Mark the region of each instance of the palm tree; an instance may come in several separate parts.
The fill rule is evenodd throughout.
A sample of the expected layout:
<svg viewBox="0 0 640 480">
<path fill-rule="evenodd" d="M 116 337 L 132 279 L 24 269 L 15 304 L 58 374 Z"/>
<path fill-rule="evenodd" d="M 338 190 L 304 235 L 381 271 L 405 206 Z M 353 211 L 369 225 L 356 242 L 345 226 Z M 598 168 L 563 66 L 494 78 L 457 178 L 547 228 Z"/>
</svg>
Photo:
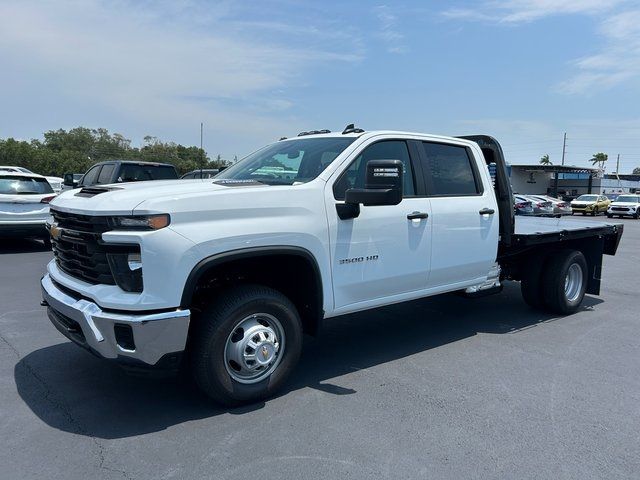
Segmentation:
<svg viewBox="0 0 640 480">
<path fill-rule="evenodd" d="M 591 161 L 593 165 L 599 164 L 600 170 L 604 169 L 604 164 L 608 159 L 608 155 L 605 153 L 600 152 L 594 154 L 590 161 Z"/>
<path fill-rule="evenodd" d="M 552 165 L 552 163 L 549 158 L 549 156 L 547 153 L 540 158 L 540 164 L 543 165 Z"/>
</svg>

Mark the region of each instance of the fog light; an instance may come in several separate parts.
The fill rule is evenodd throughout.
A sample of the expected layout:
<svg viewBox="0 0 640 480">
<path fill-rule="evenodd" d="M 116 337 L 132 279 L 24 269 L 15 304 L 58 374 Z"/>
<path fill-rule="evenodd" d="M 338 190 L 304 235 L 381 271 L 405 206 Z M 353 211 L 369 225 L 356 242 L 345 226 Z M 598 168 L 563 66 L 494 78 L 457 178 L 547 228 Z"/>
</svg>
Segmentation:
<svg viewBox="0 0 640 480">
<path fill-rule="evenodd" d="M 130 270 L 133 271 L 138 270 L 142 268 L 141 257 L 140 253 L 130 253 L 127 258 L 127 262 Z"/>
</svg>

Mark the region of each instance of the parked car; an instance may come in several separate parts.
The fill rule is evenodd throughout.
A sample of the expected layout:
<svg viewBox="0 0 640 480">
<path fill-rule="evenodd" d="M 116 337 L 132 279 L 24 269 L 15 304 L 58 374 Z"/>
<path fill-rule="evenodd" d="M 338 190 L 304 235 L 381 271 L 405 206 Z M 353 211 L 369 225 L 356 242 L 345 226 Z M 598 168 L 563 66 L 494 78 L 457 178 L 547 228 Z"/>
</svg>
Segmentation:
<svg viewBox="0 0 640 480">
<path fill-rule="evenodd" d="M 604 194 L 607 198 L 613 202 L 614 201 L 622 194 L 616 193 L 611 193 L 609 194 Z"/>
<path fill-rule="evenodd" d="M 516 215 L 534 215 L 533 201 L 518 195 L 514 195 L 514 211 Z"/>
<path fill-rule="evenodd" d="M 585 194 L 580 196 L 571 202 L 572 214 L 581 213 L 584 215 L 589 214 L 593 216 L 598 215 L 601 213 L 606 213 L 607 209 L 611 202 L 605 195 L 589 194 Z"/>
<path fill-rule="evenodd" d="M 640 218 L 640 195 L 634 194 L 635 195 L 621 194 L 617 198 L 608 208 L 607 213 L 607 217 L 612 218 L 615 214 L 621 218 L 624 216 L 630 216 L 636 219 Z"/>
<path fill-rule="evenodd" d="M 99 163 L 91 167 L 83 176 L 81 180 L 77 182 L 71 179 L 69 174 L 65 174 L 65 179 L 64 186 L 72 188 L 85 187 L 97 185 L 156 180 L 169 180 L 178 178 L 177 172 L 174 166 L 170 164 L 134 161 L 114 160 Z"/>
<path fill-rule="evenodd" d="M 551 203 L 553 207 L 553 216 L 558 218 L 564 215 L 571 215 L 572 211 L 569 203 L 565 201 L 552 197 L 545 195 L 530 195 L 529 197 L 543 201 L 547 201 Z"/>
<path fill-rule="evenodd" d="M 533 209 L 533 214 L 537 216 L 554 216 L 554 211 L 553 205 L 549 200 L 539 199 L 530 195 L 521 195 L 522 198 L 531 201 Z"/>
<path fill-rule="evenodd" d="M 200 170 L 194 170 L 184 174 L 179 179 L 204 179 L 211 178 L 218 174 L 221 171 L 218 169 L 204 169 Z"/>
<path fill-rule="evenodd" d="M 63 178 L 59 177 L 51 176 L 44 176 L 51 186 L 55 193 L 60 193 L 62 189 Z M 23 167 L 11 166 L 0 166 L 0 172 L 18 172 L 38 175 L 33 172 Z"/>
<path fill-rule="evenodd" d="M 25 238 L 30 237 L 42 239 L 50 246 L 50 237 L 45 225 L 49 217 L 49 202 L 56 196 L 46 177 L 31 173 L 0 171 L 0 238 Z"/>
<path fill-rule="evenodd" d="M 624 226 L 593 222 L 588 227 L 579 222 L 513 216 L 513 202 L 507 168 L 500 145 L 489 135 L 459 138 L 390 131 L 365 132 L 350 125 L 341 133 L 316 134 L 277 141 L 239 161 L 209 182 L 172 181 L 117 185 L 112 191 L 81 195 L 69 190 L 55 199 L 51 209 L 54 256 L 40 282 L 48 317 L 61 334 L 97 355 L 138 371 L 143 368 L 191 372 L 198 386 L 214 400 L 229 405 L 255 402 L 276 394 L 296 366 L 303 346 L 303 333 L 316 334 L 327 318 L 454 291 L 479 296 L 500 292 L 503 280 L 520 280 L 523 298 L 531 307 L 564 315 L 578 311 L 586 293 L 596 296 L 600 290 L 602 256 L 615 254 Z M 384 337 L 361 355 L 380 356 L 385 347 Z M 282 170 L 268 169 L 278 160 L 286 164 Z M 489 162 L 495 164 L 495 180 L 486 167 Z M 63 380 L 73 382 L 74 368 Z"/>
</svg>

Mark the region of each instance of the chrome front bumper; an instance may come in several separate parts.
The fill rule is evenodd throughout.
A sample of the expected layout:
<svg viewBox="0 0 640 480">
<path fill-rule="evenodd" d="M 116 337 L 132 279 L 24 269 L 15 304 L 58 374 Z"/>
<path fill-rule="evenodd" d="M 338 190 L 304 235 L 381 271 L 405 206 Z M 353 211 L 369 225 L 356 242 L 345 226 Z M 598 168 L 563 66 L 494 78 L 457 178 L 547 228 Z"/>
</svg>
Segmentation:
<svg viewBox="0 0 640 480">
<path fill-rule="evenodd" d="M 98 305 L 79 296 L 76 298 L 60 289 L 52 280 L 48 273 L 41 280 L 43 298 L 48 308 L 48 317 L 54 325 L 64 336 L 104 358 L 116 359 L 125 363 L 141 364 L 145 366 L 156 366 L 164 356 L 181 352 L 185 349 L 190 319 L 190 310 L 175 310 L 159 313 L 116 313 L 102 310 Z"/>
</svg>

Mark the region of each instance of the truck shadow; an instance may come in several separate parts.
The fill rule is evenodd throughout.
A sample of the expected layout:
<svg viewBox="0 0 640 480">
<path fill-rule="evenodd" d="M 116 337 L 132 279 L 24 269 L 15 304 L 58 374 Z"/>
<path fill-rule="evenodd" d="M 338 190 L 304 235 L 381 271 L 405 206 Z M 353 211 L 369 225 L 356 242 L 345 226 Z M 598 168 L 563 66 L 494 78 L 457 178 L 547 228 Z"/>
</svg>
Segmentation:
<svg viewBox="0 0 640 480">
<path fill-rule="evenodd" d="M 70 343 L 63 343 L 34 351 L 20 360 L 13 370 L 19 395 L 37 416 L 51 427 L 72 433 L 106 439 L 124 438 L 159 431 L 184 422 L 225 414 L 242 414 L 262 408 L 264 403 L 236 409 L 226 409 L 213 404 L 188 381 L 179 379 L 155 379 L 129 376 L 113 365 L 98 359 Z M 358 393 L 349 387 L 334 385 L 331 380 L 357 370 L 362 370 L 442 346 L 480 333 L 497 334 L 515 334 L 540 323 L 563 319 L 529 309 L 521 299 L 518 286 L 506 284 L 504 292 L 495 296 L 471 300 L 451 294 L 327 320 L 320 337 L 307 339 L 300 363 L 280 396 L 285 396 L 304 388 L 318 389 L 328 394 L 345 395 Z M 603 300 L 586 296 L 583 309 L 588 310 Z"/>
<path fill-rule="evenodd" d="M 13 254 L 33 252 L 51 252 L 51 247 L 46 247 L 43 241 L 34 239 L 0 239 L 0 255 L 5 254 Z"/>
</svg>

